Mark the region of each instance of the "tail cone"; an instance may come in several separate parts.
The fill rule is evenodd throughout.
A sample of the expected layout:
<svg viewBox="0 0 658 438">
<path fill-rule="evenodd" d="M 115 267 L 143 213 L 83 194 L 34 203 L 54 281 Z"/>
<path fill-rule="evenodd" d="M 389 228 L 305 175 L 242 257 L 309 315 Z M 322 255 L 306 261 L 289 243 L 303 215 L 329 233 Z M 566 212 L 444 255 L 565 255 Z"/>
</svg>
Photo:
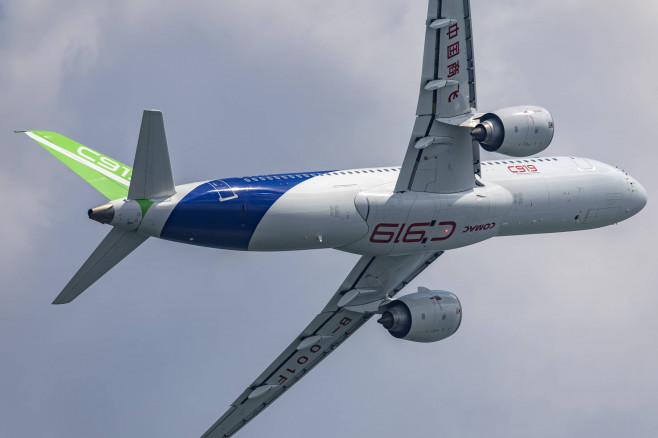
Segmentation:
<svg viewBox="0 0 658 438">
<path fill-rule="evenodd" d="M 111 203 L 108 203 L 92 208 L 88 210 L 88 217 L 91 219 L 103 224 L 107 224 L 111 223 L 114 218 L 115 213 L 115 209 Z"/>
<path fill-rule="evenodd" d="M 386 311 L 382 316 L 377 322 L 382 325 L 387 329 L 391 329 L 392 328 L 395 321 L 391 313 L 391 312 Z"/>
</svg>

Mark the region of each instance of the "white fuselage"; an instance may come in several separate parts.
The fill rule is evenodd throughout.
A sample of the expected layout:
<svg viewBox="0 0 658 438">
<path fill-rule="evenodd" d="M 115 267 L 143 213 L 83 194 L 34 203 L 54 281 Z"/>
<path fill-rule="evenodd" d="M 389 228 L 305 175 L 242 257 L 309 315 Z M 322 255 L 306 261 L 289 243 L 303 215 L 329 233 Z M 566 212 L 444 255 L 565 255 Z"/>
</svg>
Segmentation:
<svg viewBox="0 0 658 438">
<path fill-rule="evenodd" d="M 502 160 L 482 163 L 478 186 L 468 191 L 446 194 L 415 192 L 393 193 L 399 168 L 360 169 L 312 173 L 290 186 L 279 191 L 275 200 L 261 206 L 258 183 L 273 184 L 284 176 L 263 176 L 229 179 L 178 186 L 176 196 L 156 203 L 147 211 L 137 230 L 148 235 L 187 243 L 221 248 L 269 251 L 333 248 L 358 254 L 393 255 L 446 250 L 470 245 L 495 236 L 559 232 L 595 228 L 619 222 L 637 213 L 646 204 L 646 192 L 636 180 L 614 167 L 593 160 L 563 157 Z M 134 201 L 116 201 L 118 213 L 123 209 L 138 215 Z M 207 216 L 224 208 L 213 220 L 201 223 L 197 219 Z M 237 244 L 230 239 L 242 236 Z"/>
<path fill-rule="evenodd" d="M 634 179 L 614 167 L 591 160 L 565 158 L 506 160 L 482 163 L 482 185 L 466 192 L 450 194 L 436 194 L 412 192 L 392 193 L 398 169 L 372 173 L 371 169 L 334 172 L 298 185 L 281 197 L 268 212 L 258 226 L 249 246 L 250 250 L 272 251 L 294 249 L 335 248 L 360 254 L 406 254 L 421 251 L 447 250 L 476 243 L 495 236 L 559 232 L 595 228 L 619 222 L 637 213 L 646 203 L 645 191 Z"/>
</svg>

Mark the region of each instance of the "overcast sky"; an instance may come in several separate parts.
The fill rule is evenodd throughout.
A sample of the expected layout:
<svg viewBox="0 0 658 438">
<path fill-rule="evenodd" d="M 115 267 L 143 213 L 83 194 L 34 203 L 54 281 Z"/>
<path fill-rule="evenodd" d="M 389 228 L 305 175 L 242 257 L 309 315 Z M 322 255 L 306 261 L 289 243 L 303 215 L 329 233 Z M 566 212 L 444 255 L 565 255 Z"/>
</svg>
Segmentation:
<svg viewBox="0 0 658 438">
<path fill-rule="evenodd" d="M 126 163 L 132 163 L 143 108 L 163 109 L 175 182 L 182 183 L 229 176 L 401 164 L 408 143 L 416 104 L 427 4 L 422 0 L 240 0 L 166 2 L 151 0 L 76 1 L 0 0 L 0 184 L 4 190 L 0 218 L 0 435 L 10 437 L 199 437 L 324 306 L 358 258 L 333 250 L 289 253 L 248 253 L 206 249 L 151 239 L 70 305 L 49 304 L 110 229 L 86 218 L 86 209 L 104 202 L 103 197 L 29 138 L 11 132 L 17 129 L 54 130 Z M 658 429 L 658 328 L 656 202 L 658 191 L 655 139 L 658 54 L 657 3 L 643 1 L 557 0 L 548 1 L 472 0 L 479 110 L 522 104 L 548 107 L 556 121 L 556 138 L 543 155 L 589 157 L 621 167 L 638 179 L 649 192 L 649 204 L 639 215 L 615 226 L 578 233 L 500 238 L 447 253 L 404 291 L 413 292 L 417 286 L 449 290 L 461 297 L 464 320 L 455 336 L 431 345 L 396 340 L 372 321 L 236 436 L 240 437 L 482 437 L 653 437 Z"/>
</svg>

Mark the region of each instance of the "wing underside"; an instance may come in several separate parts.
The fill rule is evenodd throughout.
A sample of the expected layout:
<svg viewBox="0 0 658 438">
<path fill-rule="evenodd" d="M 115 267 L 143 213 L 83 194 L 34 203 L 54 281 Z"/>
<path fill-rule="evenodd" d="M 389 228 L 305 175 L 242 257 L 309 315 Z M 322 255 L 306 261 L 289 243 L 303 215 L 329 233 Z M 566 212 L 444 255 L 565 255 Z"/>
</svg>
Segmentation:
<svg viewBox="0 0 658 438">
<path fill-rule="evenodd" d="M 475 184 L 474 174 L 479 173 L 479 145 L 471 139 L 469 123 L 476 106 L 476 91 L 470 5 L 469 0 L 429 0 L 422 70 L 417 112 L 412 134 L 395 189 L 396 192 L 413 191 L 436 193 L 454 193 L 472 189 Z"/>
<path fill-rule="evenodd" d="M 470 5 L 468 0 L 429 0 L 421 83 L 416 119 L 408 148 L 395 189 L 396 192 L 415 191 L 438 193 L 454 193 L 472 189 L 476 185 L 475 174 L 479 172 L 479 148 L 472 140 L 467 122 L 472 119 L 476 104 Z M 381 304 L 392 297 L 443 253 L 439 252 L 401 256 L 363 256 L 322 311 L 283 352 L 231 405 L 224 415 L 204 434 L 202 438 L 218 438 L 231 436 L 273 402 L 326 357 L 378 311 Z"/>
<path fill-rule="evenodd" d="M 218 438 L 231 436 L 273 402 L 327 356 L 370 318 L 383 300 L 393 296 L 442 254 L 441 252 L 399 256 L 363 256 L 322 311 L 283 352 L 232 404 L 223 416 L 204 434 L 202 438 Z"/>
</svg>

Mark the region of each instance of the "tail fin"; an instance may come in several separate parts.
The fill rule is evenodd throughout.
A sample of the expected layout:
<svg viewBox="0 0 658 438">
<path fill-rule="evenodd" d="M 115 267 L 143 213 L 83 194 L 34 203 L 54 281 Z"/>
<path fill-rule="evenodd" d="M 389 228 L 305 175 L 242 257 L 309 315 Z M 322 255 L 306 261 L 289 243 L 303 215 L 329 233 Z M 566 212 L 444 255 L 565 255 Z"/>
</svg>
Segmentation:
<svg viewBox="0 0 658 438">
<path fill-rule="evenodd" d="M 57 133 L 45 131 L 15 131 L 23 132 L 41 145 L 110 200 L 124 198 L 128 195 L 132 171 L 130 167 L 123 164 Z"/>
<path fill-rule="evenodd" d="M 137 200 L 172 196 L 175 192 L 175 188 L 168 151 L 162 113 L 158 110 L 144 110 L 134 163 L 134 170 L 124 164 L 57 133 L 46 131 L 15 131 L 25 133 L 40 144 L 110 200 L 125 198 Z"/>
<path fill-rule="evenodd" d="M 53 304 L 62 304 L 69 303 L 100 278 L 147 239 L 149 237 L 132 231 L 125 231 L 113 228 L 69 282 L 53 302 Z"/>
<path fill-rule="evenodd" d="M 110 200 L 125 198 L 138 201 L 171 196 L 175 193 L 175 189 L 164 128 L 162 112 L 155 110 L 144 110 L 134 163 L 134 171 L 121 163 L 56 133 L 44 131 L 16 131 L 24 132 L 39 143 Z M 114 227 L 55 299 L 53 304 L 68 304 L 146 240 L 148 236 Z"/>
</svg>

